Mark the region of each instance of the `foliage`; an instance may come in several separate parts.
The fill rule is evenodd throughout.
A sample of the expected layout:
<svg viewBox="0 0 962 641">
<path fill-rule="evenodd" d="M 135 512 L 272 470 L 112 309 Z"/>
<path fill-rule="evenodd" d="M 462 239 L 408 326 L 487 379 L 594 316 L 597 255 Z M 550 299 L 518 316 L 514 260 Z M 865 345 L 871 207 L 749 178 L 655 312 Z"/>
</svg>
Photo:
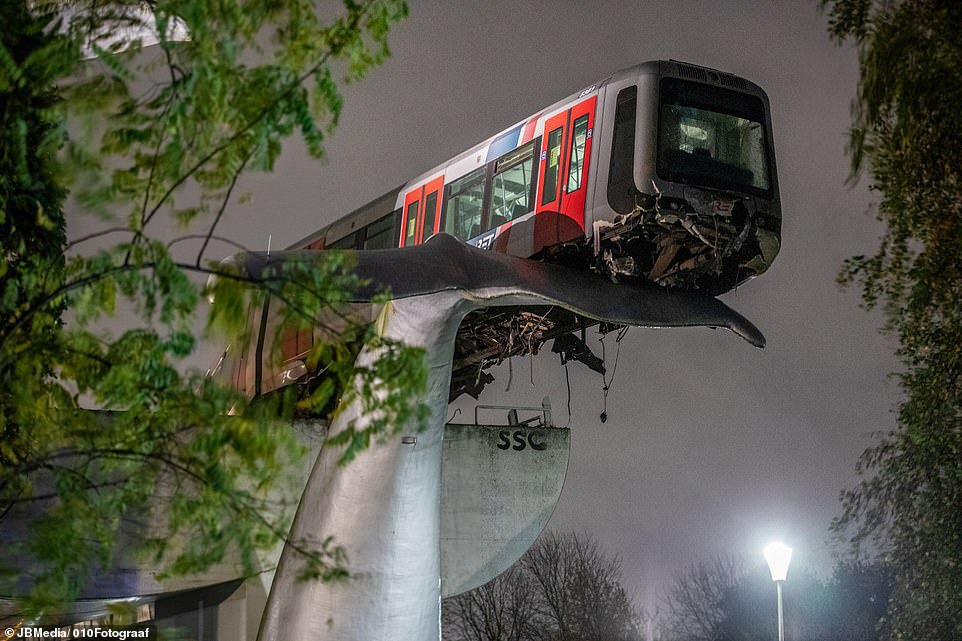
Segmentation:
<svg viewBox="0 0 962 641">
<path fill-rule="evenodd" d="M 783 586 L 785 638 L 812 641 L 832 641 L 836 639 L 851 641 L 876 641 L 878 637 L 877 626 L 884 609 L 888 594 L 890 574 L 882 568 L 865 566 L 840 566 L 831 581 L 823 582 L 804 570 L 795 570 Z M 777 637 L 777 616 L 775 588 L 766 566 L 759 566 L 744 578 L 737 587 L 727 591 L 720 604 L 724 616 L 717 629 L 717 638 L 721 641 L 766 641 Z"/>
<path fill-rule="evenodd" d="M 886 330 L 897 336 L 903 369 L 898 378 L 904 397 L 898 408 L 896 429 L 863 454 L 857 467 L 863 478 L 859 485 L 842 495 L 843 511 L 832 528 L 851 542 L 855 551 L 876 553 L 895 566 L 897 579 L 886 622 L 886 638 L 941 639 L 962 637 L 962 465 L 962 161 L 962 119 L 959 115 L 962 93 L 962 4 L 951 0 L 901 0 L 883 3 L 866 0 L 821 0 L 828 11 L 831 33 L 840 40 L 853 40 L 858 47 L 860 75 L 850 145 L 854 178 L 867 170 L 871 189 L 878 194 L 877 216 L 886 225 L 880 249 L 873 255 L 850 258 L 840 276 L 842 284 L 859 283 L 866 308 L 880 307 L 885 312 Z"/>
<path fill-rule="evenodd" d="M 516 564 L 493 580 L 473 590 L 451 598 L 442 603 L 443 637 L 460 641 L 526 641 L 539 638 L 538 615 L 538 604 L 533 581 L 522 565 Z"/>
<path fill-rule="evenodd" d="M 735 557 L 725 556 L 698 561 L 676 576 L 664 597 L 664 609 L 661 615 L 662 638 L 671 639 L 683 639 L 687 641 L 715 641 L 719 627 L 726 616 L 722 608 L 722 600 L 728 592 L 737 586 L 745 573 L 741 564 Z"/>
<path fill-rule="evenodd" d="M 27 304 L 36 291 L 44 288 L 43 274 L 64 269 L 62 249 L 65 241 L 65 227 L 61 210 L 66 191 L 57 181 L 58 167 L 54 157 L 64 138 L 59 119 L 49 113 L 59 101 L 52 85 L 66 70 L 67 63 L 58 63 L 59 43 L 44 33 L 45 19 L 32 17 L 22 3 L 5 3 L 0 8 L 0 20 L 6 26 L 0 35 L 0 158 L 0 237 L 4 258 L 0 266 L 0 318 L 6 319 Z M 27 402 L 42 397 L 36 383 L 51 370 L 42 354 L 39 358 L 21 360 L 0 370 L 0 393 L 3 421 L 0 427 L 0 445 L 10 437 L 17 393 Z M 62 305 L 52 305 L 34 315 L 31 330 L 37 339 L 37 348 L 43 351 L 58 334 Z M 0 448 L 0 462 L 5 462 L 3 452 Z"/>
<path fill-rule="evenodd" d="M 881 625 L 884 621 L 895 578 L 892 566 L 884 563 L 871 563 L 843 560 L 836 565 L 830 585 L 833 590 L 832 597 L 832 608 L 834 609 L 836 638 L 844 638 L 853 641 L 874 641 L 880 638 Z"/>
<path fill-rule="evenodd" d="M 167 574 L 193 573 L 236 555 L 246 573 L 254 570 L 258 551 L 272 547 L 286 535 L 292 501 L 278 502 L 286 472 L 301 453 L 284 421 L 296 410 L 324 416 L 333 404 L 285 393 L 254 401 L 194 371 L 181 372 L 176 365 L 197 345 L 191 319 L 204 294 L 213 295 L 208 330 L 240 345 L 246 337 L 248 310 L 262 308 L 269 297 L 283 303 L 278 332 L 338 314 L 359 284 L 345 255 L 333 252 L 258 272 L 205 260 L 205 252 L 229 209 L 235 187 L 245 170 L 271 171 L 287 137 L 299 133 L 313 156 L 322 157 L 324 138 L 336 124 L 342 107 L 337 78 L 355 82 L 386 56 L 389 26 L 407 13 L 403 0 L 347 0 L 333 18 L 318 16 L 312 1 L 126 0 L 39 3 L 16 0 L 1 8 L 0 97 L 3 122 L 0 156 L 0 245 L 6 261 L 0 266 L 0 535 L 4 538 L 0 594 L 29 593 L 23 612 L 37 616 L 82 593 L 94 574 L 109 570 L 129 530 Z M 329 395 L 352 389 L 373 420 L 339 438 L 345 460 L 423 413 L 414 400 L 425 385 L 420 351 L 388 340 L 348 319 L 307 355 L 318 368 L 337 377 Z M 344 576 L 346 559 L 337 541 L 311 547 L 288 541 L 308 557 L 313 576 L 331 580 Z M 104 219 L 104 230 L 65 245 L 62 203 L 68 187 L 79 209 Z M 97 324 L 118 309 L 133 309 L 132 327 L 116 338 L 105 334 Z M 184 233 L 166 244 L 155 236 L 158 215 L 177 219 Z M 119 236 L 124 240 L 97 253 L 77 253 L 90 241 Z M 198 248 L 192 260 L 176 259 L 172 246 L 193 241 Z M 377 356 L 365 367 L 353 367 L 361 348 Z M 198 282 L 197 276 L 217 275 L 208 292 Z M 90 403 L 113 413 L 83 411 Z M 143 46 L 150 34 L 160 43 L 155 48 Z"/>
<path fill-rule="evenodd" d="M 464 641 L 612 641 L 641 639 L 637 615 L 621 583 L 620 561 L 607 555 L 593 538 L 587 535 L 547 532 L 509 570 L 483 586 L 444 601 L 442 612 L 444 637 Z"/>
<path fill-rule="evenodd" d="M 776 591 L 766 566 L 760 565 L 747 572 L 741 570 L 738 562 L 727 556 L 696 563 L 676 577 L 666 596 L 658 624 L 659 638 L 665 641 L 767 641 L 777 637 Z M 809 641 L 833 641 L 840 638 L 849 641 L 875 641 L 879 638 L 877 626 L 884 614 L 892 582 L 892 570 L 885 565 L 843 562 L 838 564 L 830 581 L 822 581 L 803 569 L 793 569 L 783 587 L 785 638 Z"/>
</svg>

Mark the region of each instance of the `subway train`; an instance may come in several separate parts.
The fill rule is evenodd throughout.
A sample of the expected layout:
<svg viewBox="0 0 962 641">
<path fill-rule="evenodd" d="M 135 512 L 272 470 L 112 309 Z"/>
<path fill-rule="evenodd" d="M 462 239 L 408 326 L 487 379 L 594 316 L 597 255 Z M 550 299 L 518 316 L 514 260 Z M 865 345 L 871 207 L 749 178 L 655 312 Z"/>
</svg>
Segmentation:
<svg viewBox="0 0 962 641">
<path fill-rule="evenodd" d="M 780 249 L 781 212 L 769 104 L 765 91 L 749 81 L 728 73 L 677 61 L 652 61 L 628 68 L 563 99 L 365 205 L 294 244 L 289 250 L 376 250 L 420 245 L 441 232 L 481 249 L 593 271 L 611 280 L 718 295 L 767 270 Z M 534 353 L 550 340 L 564 362 L 575 359 L 602 373 L 605 365 L 585 344 L 585 328 L 595 323 L 557 306 L 549 308 L 493 307 L 470 313 L 458 331 L 450 398 L 466 394 L 476 397 L 493 378 L 486 370 L 510 357 Z M 262 309 L 250 310 L 251 343 L 229 348 L 212 372 L 251 397 L 316 377 L 307 370 L 305 355 L 320 338 L 317 330 L 291 330 L 281 338 L 279 363 L 269 357 L 276 314 L 268 299 Z M 602 322 L 602 333 L 613 329 Z"/>
<path fill-rule="evenodd" d="M 417 245 L 442 232 L 483 249 L 592 269 L 615 279 L 635 279 L 718 295 L 767 270 L 780 249 L 781 214 L 769 102 L 762 88 L 736 75 L 677 61 L 651 61 L 622 70 L 563 99 L 405 183 L 296 243 L 291 249 L 379 249 Z"/>
</svg>

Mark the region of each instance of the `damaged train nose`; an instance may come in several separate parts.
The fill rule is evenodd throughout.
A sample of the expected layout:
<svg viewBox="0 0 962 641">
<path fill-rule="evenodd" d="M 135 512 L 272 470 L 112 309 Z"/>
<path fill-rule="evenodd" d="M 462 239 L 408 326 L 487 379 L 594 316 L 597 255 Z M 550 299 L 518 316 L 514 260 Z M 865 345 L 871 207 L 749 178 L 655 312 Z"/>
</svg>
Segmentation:
<svg viewBox="0 0 962 641">
<path fill-rule="evenodd" d="M 659 193 L 655 197 L 640 193 L 636 207 L 627 214 L 616 217 L 613 222 L 599 221 L 595 223 L 595 252 L 602 262 L 600 268 L 616 280 L 622 278 L 647 280 L 668 287 L 701 291 L 713 295 L 720 294 L 753 277 L 765 273 L 780 249 L 779 231 L 780 220 L 757 210 L 753 198 L 712 192 L 688 187 L 683 190 L 682 197 L 672 197 Z"/>
</svg>

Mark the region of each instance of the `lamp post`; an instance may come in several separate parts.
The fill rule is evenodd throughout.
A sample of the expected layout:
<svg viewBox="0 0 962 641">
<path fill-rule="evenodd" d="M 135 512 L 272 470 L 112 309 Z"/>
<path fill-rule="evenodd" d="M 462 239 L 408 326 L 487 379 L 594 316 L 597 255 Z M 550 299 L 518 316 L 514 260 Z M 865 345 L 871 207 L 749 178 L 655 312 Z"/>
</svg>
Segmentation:
<svg viewBox="0 0 962 641">
<path fill-rule="evenodd" d="M 782 543 L 778 542 L 767 545 L 763 553 L 768 564 L 772 579 L 776 583 L 777 597 L 778 631 L 778 641 L 784 641 L 784 629 L 782 595 L 782 584 L 786 579 L 789 566 L 792 554 L 792 549 Z"/>
</svg>

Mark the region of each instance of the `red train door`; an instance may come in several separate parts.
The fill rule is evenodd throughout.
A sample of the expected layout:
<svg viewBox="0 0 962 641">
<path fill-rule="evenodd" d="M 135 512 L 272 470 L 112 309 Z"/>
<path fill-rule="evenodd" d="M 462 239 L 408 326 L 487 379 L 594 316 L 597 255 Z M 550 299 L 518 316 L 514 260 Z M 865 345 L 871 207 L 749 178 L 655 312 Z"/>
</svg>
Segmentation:
<svg viewBox="0 0 962 641">
<path fill-rule="evenodd" d="M 560 198 L 560 190 L 562 183 L 564 154 L 567 125 L 570 110 L 566 110 L 546 120 L 540 156 L 540 169 L 539 173 L 541 177 L 536 204 L 536 212 L 540 213 L 544 211 L 559 212 L 561 207 Z"/>
<path fill-rule="evenodd" d="M 443 175 L 431 181 L 424 186 L 424 191 L 420 206 L 421 214 L 418 227 L 418 236 L 417 240 L 418 244 L 422 243 L 438 231 L 439 219 L 439 212 L 443 182 Z"/>
<path fill-rule="evenodd" d="M 540 173 L 541 179 L 536 212 L 556 212 L 572 218 L 583 230 L 586 186 L 588 174 L 596 97 L 594 96 L 546 120 L 542 142 Z"/>
<path fill-rule="evenodd" d="M 575 220 L 583 229 L 585 222 L 585 209 L 587 185 L 594 120 L 596 97 L 592 97 L 572 107 L 570 111 L 569 132 L 562 190 L 561 213 Z"/>
<path fill-rule="evenodd" d="M 404 247 L 419 244 L 438 231 L 439 220 L 439 211 L 443 181 L 443 175 L 408 192 L 405 197 L 402 218 L 402 225 L 399 246 Z"/>
<path fill-rule="evenodd" d="M 415 245 L 417 240 L 417 221 L 419 217 L 419 206 L 420 198 L 423 192 L 423 185 L 413 190 L 406 195 L 402 212 L 402 221 L 399 246 L 402 247 Z"/>
</svg>

